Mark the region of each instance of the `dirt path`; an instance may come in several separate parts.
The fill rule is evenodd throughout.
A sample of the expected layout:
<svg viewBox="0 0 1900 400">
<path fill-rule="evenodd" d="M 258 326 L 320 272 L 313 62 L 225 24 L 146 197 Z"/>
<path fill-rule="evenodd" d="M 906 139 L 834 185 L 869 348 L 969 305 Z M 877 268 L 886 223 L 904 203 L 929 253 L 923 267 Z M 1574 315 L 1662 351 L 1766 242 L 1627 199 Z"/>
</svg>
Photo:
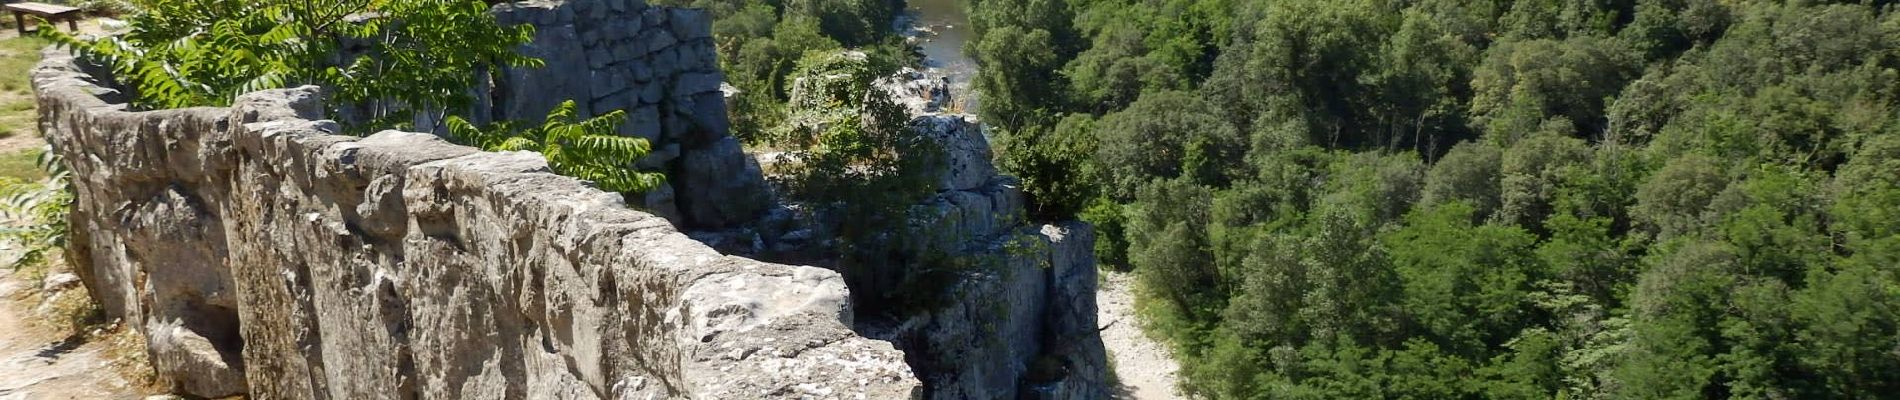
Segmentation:
<svg viewBox="0 0 1900 400">
<path fill-rule="evenodd" d="M 1131 274 L 1103 271 L 1105 279 L 1098 293 L 1098 319 L 1108 327 L 1102 333 L 1103 340 L 1113 362 L 1119 385 L 1113 389 L 1113 398 L 1127 400 L 1160 400 L 1183 399 L 1174 388 L 1179 367 L 1168 349 L 1142 333 L 1134 314 L 1134 280 Z"/>
<path fill-rule="evenodd" d="M 8 268 L 0 267 L 0 400 L 133 399 L 143 398 L 115 368 L 111 367 L 103 355 L 106 344 L 99 342 L 87 342 L 77 337 L 62 338 L 50 329 L 30 322 L 35 318 L 26 288 L 34 286 Z"/>
</svg>

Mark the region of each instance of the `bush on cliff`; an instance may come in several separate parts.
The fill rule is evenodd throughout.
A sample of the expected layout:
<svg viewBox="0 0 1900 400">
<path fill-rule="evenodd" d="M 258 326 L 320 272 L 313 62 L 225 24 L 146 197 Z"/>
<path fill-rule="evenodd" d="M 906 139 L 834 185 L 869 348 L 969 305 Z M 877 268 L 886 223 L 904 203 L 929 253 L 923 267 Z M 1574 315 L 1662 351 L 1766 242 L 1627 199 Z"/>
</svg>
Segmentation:
<svg viewBox="0 0 1900 400">
<path fill-rule="evenodd" d="M 910 269 L 890 267 L 905 264 L 888 259 L 900 250 L 916 244 L 901 241 L 920 240 L 901 233 L 910 228 L 911 207 L 936 191 L 934 176 L 927 173 L 940 152 L 935 142 L 911 130 L 909 113 L 871 82 L 887 73 L 876 57 L 859 52 L 834 51 L 813 53 L 804 58 L 791 76 L 791 97 L 783 125 L 771 132 L 765 142 L 785 151 L 774 177 L 789 199 L 817 207 L 820 214 L 833 220 L 825 224 L 839 240 L 836 248 L 826 249 L 840 256 L 838 268 L 850 281 L 854 296 L 880 298 L 917 279 Z"/>
</svg>

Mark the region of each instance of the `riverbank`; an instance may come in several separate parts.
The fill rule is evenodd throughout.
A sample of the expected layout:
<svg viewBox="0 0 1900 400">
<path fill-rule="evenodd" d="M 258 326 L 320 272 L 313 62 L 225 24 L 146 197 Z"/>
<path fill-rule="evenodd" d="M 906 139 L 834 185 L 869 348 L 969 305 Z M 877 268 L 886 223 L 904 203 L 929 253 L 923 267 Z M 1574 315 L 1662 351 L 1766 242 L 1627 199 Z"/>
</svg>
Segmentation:
<svg viewBox="0 0 1900 400">
<path fill-rule="evenodd" d="M 978 71 L 975 61 L 963 53 L 963 46 L 975 35 L 971 29 L 961 0 L 908 0 L 905 8 L 894 23 L 894 28 L 920 51 L 924 58 L 923 65 L 925 74 L 946 80 L 953 101 L 946 108 L 945 112 L 975 114 L 979 103 L 971 85 Z"/>
</svg>

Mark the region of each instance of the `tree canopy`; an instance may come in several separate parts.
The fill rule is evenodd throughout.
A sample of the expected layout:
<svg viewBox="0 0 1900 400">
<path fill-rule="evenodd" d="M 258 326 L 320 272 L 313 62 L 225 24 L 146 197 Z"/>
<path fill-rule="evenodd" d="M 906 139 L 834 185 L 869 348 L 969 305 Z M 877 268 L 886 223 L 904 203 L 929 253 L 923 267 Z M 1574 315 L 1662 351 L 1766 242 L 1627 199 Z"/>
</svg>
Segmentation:
<svg viewBox="0 0 1900 400">
<path fill-rule="evenodd" d="M 981 65 L 982 114 L 998 138 L 1003 169 L 1022 177 L 1038 218 L 1083 218 L 1101 227 L 1098 257 L 1113 268 L 1132 268 L 1145 288 L 1151 326 L 1179 351 L 1186 391 L 1210 398 L 1888 398 L 1900 395 L 1900 193 L 1900 17 L 1889 2 L 1660 0 L 1579 1 L 1323 0 L 972 0 L 979 37 L 967 49 Z"/>
</svg>

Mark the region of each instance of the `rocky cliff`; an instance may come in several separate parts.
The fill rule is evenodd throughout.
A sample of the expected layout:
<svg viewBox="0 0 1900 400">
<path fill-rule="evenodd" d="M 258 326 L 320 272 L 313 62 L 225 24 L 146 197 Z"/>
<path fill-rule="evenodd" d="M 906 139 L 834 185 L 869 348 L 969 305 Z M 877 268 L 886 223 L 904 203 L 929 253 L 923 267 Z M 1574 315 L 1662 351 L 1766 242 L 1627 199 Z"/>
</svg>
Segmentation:
<svg viewBox="0 0 1900 400">
<path fill-rule="evenodd" d="M 1076 221 L 1042 224 L 1027 220 L 1024 195 L 1016 178 L 998 172 L 983 126 L 971 115 L 942 112 L 951 99 L 947 81 L 931 72 L 906 69 L 872 84 L 909 111 L 911 130 L 935 142 L 943 153 L 932 174 L 937 192 L 911 207 L 909 230 L 895 235 L 929 239 L 918 247 L 899 246 L 886 269 L 903 269 L 904 273 L 936 275 L 944 270 L 921 260 L 950 260 L 951 269 L 939 284 L 904 288 L 901 297 L 940 299 L 927 306 L 907 307 L 894 314 L 869 314 L 859 321 L 859 333 L 897 343 L 926 387 L 926 397 L 934 399 L 1107 399 L 1107 357 L 1097 329 L 1096 278 L 1092 227 Z M 739 252 L 768 250 L 784 243 L 807 242 L 808 229 L 777 234 L 762 228 L 767 234 L 757 240 L 722 240 L 715 243 L 739 243 Z M 829 83 L 794 83 L 794 99 L 798 88 L 834 86 Z M 807 79 L 851 79 L 841 74 Z M 863 55 L 845 54 L 862 61 Z"/>
<path fill-rule="evenodd" d="M 178 392 L 209 397 L 246 393 L 258 399 L 503 398 L 914 398 L 921 386 L 891 344 L 854 335 L 847 291 L 838 275 L 824 269 L 778 265 L 723 255 L 677 232 L 665 219 L 624 207 L 620 197 L 550 173 L 539 155 L 528 153 L 489 153 L 450 144 L 428 134 L 388 131 L 362 138 L 335 135 L 336 124 L 319 119 L 319 95 L 313 87 L 243 95 L 233 107 L 133 111 L 119 92 L 63 54 L 51 53 L 33 73 L 43 132 L 72 169 L 75 193 L 70 259 L 108 312 L 144 330 L 157 376 Z"/>
<path fill-rule="evenodd" d="M 943 114 L 913 107 L 912 129 L 937 141 L 946 153 L 938 179 L 939 192 L 917 207 L 922 212 L 915 233 L 937 238 L 933 248 L 951 250 L 947 256 L 962 261 L 968 266 L 936 294 L 949 301 L 945 305 L 880 323 L 860 324 L 860 330 L 868 336 L 890 340 L 903 350 L 933 399 L 1107 399 L 1107 358 L 1097 327 L 1096 289 L 1097 279 L 1093 231 L 1088 224 L 1072 221 L 1046 225 L 1026 221 L 1023 194 L 1015 177 L 997 174 L 982 126 L 969 115 Z"/>
</svg>

